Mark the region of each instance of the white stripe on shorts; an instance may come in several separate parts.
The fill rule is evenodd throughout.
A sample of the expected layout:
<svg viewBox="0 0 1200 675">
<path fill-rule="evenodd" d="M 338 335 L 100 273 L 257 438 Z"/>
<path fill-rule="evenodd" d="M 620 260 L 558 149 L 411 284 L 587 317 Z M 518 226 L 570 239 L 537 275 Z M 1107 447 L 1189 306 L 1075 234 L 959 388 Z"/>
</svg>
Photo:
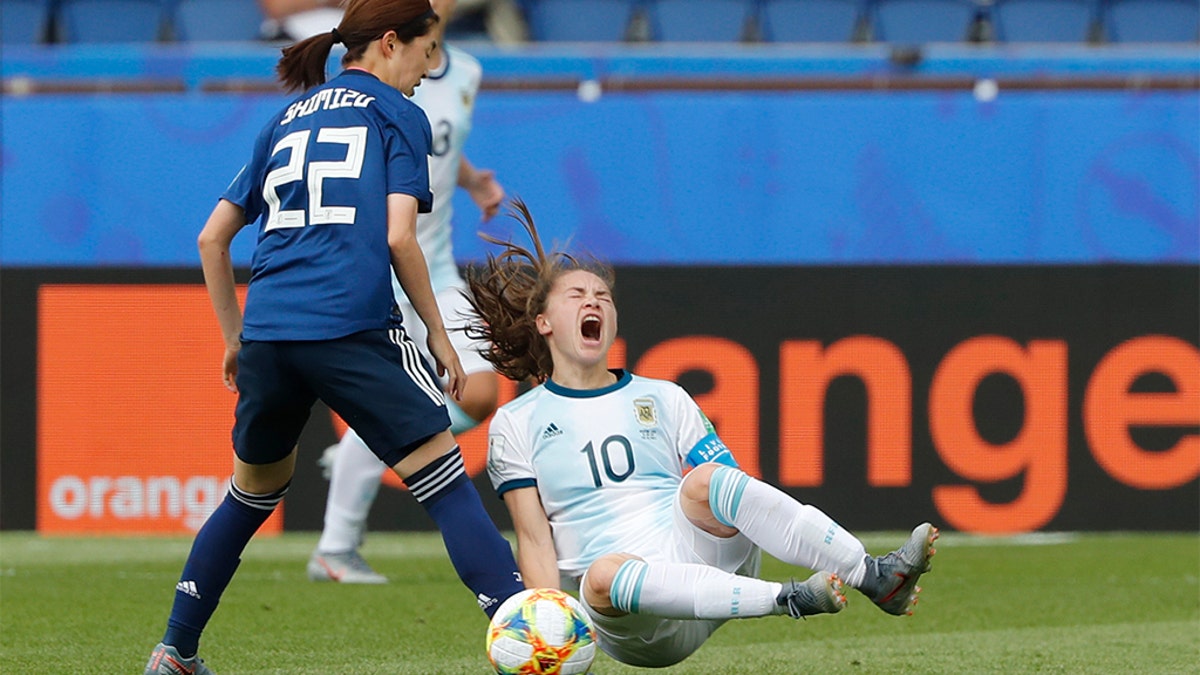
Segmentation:
<svg viewBox="0 0 1200 675">
<path fill-rule="evenodd" d="M 423 364 L 417 346 L 401 328 L 389 329 L 389 337 L 401 350 L 404 368 L 414 383 L 437 405 L 441 406 L 445 404 L 444 397 L 439 387 Z"/>
</svg>

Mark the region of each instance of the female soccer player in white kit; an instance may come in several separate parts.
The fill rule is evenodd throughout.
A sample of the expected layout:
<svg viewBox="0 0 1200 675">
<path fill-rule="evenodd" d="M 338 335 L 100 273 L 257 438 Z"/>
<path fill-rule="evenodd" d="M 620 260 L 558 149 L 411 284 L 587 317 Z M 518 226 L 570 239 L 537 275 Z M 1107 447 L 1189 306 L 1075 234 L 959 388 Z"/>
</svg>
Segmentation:
<svg viewBox="0 0 1200 675">
<path fill-rule="evenodd" d="M 487 356 L 501 373 L 518 381 L 531 377 L 543 383 L 497 411 L 490 426 L 488 471 L 512 516 L 518 543 L 517 561 L 526 587 L 575 587 L 595 624 L 600 647 L 614 659 L 635 666 L 663 668 L 691 655 L 725 620 L 779 614 L 795 617 L 840 611 L 844 605 L 843 583 L 859 589 L 889 614 L 910 614 L 916 601 L 918 577 L 928 570 L 938 529 L 927 523 L 918 526 L 900 549 L 881 557 L 870 557 L 859 540 L 821 512 L 742 472 L 695 402 L 679 385 L 606 368 L 606 358 L 618 330 L 611 269 L 598 263 L 582 264 L 567 254 L 545 254 L 527 209 L 515 204 L 535 247 L 533 252 L 510 243 L 470 280 L 478 320 L 470 332 L 494 345 Z M 819 571 L 805 582 L 784 584 L 757 579 L 761 549 L 788 563 Z"/>
<path fill-rule="evenodd" d="M 433 28 L 439 44 L 434 66 L 410 99 L 426 112 L 432 131 L 430 184 L 434 197 L 432 212 L 418 216 L 417 238 L 426 259 L 438 306 L 468 379 L 461 401 L 446 400 L 453 435 L 472 429 L 495 410 L 498 394 L 497 375 L 479 352 L 488 346 L 460 331 L 472 309 L 462 295 L 467 288 L 453 255 L 451 236 L 453 198 L 456 187 L 464 187 L 487 220 L 497 213 L 505 193 L 491 171 L 476 169 L 463 153 L 472 125 L 473 105 L 480 85 L 482 70 L 478 61 L 465 52 L 441 43 L 448 19 Z M 330 447 L 322 461 L 328 470 L 330 483 L 321 538 L 307 565 L 307 574 L 311 580 L 347 583 L 385 583 L 387 578 L 373 570 L 359 553 L 368 515 L 387 467 L 371 452 L 352 428 L 347 431 L 337 445 Z M 412 340 L 418 345 L 425 345 L 423 327 L 398 282 L 393 282 L 394 291 Z M 451 17 L 455 8 L 455 0 L 435 0 L 431 3 L 439 16 Z"/>
</svg>

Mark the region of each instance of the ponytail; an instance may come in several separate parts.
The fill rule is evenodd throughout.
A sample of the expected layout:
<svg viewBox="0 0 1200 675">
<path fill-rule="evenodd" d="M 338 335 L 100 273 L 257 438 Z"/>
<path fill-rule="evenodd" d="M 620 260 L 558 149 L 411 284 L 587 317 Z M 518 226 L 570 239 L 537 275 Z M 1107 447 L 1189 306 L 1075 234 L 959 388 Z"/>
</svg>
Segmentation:
<svg viewBox="0 0 1200 675">
<path fill-rule="evenodd" d="M 324 83 L 326 79 L 326 64 L 336 40 L 334 32 L 316 35 L 284 48 L 276 69 L 279 79 L 287 91 L 302 91 Z"/>
<path fill-rule="evenodd" d="M 333 46 L 339 43 L 345 44 L 346 52 L 340 61 L 344 67 L 361 59 L 370 43 L 382 37 L 389 31 L 394 31 L 401 42 L 409 43 L 417 37 L 427 34 L 440 19 L 432 9 L 428 0 L 349 0 L 340 24 L 329 32 L 316 35 L 285 48 L 276 68 L 279 79 L 288 91 L 304 90 L 326 82 L 326 65 Z"/>
</svg>

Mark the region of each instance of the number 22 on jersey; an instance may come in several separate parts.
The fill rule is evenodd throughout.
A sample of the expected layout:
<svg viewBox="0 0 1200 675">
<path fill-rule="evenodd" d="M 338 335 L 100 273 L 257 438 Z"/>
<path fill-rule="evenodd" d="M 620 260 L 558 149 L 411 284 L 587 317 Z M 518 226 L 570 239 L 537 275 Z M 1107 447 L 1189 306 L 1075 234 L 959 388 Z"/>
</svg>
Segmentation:
<svg viewBox="0 0 1200 675">
<path fill-rule="evenodd" d="M 263 186 L 263 198 L 268 207 L 268 216 L 264 229 L 293 228 L 325 224 L 354 224 L 356 209 L 351 206 L 325 206 L 322 202 L 323 181 L 328 178 L 360 178 L 366 148 L 367 126 L 355 126 L 342 128 L 328 127 L 317 130 L 316 143 L 346 145 L 345 159 L 332 161 L 307 161 L 308 148 L 312 130 L 297 131 L 284 136 L 271 151 L 273 156 L 290 149 L 288 163 L 267 173 Z M 306 181 L 308 202 L 307 209 L 285 209 L 278 191 L 281 186 L 298 181 Z"/>
</svg>

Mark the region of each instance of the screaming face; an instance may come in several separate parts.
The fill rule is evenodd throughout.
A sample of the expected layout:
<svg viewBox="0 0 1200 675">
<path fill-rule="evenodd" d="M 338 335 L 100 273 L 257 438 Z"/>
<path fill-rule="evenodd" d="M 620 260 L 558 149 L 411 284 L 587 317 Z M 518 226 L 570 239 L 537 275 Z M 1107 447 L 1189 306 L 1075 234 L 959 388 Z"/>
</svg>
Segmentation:
<svg viewBox="0 0 1200 675">
<path fill-rule="evenodd" d="M 537 316 L 537 327 L 549 344 L 556 368 L 567 363 L 586 368 L 595 366 L 606 367 L 607 352 L 615 339 L 617 327 L 616 311 L 611 291 L 603 279 L 591 272 L 579 269 L 562 274 L 555 282 L 547 298 L 545 311 Z"/>
</svg>

